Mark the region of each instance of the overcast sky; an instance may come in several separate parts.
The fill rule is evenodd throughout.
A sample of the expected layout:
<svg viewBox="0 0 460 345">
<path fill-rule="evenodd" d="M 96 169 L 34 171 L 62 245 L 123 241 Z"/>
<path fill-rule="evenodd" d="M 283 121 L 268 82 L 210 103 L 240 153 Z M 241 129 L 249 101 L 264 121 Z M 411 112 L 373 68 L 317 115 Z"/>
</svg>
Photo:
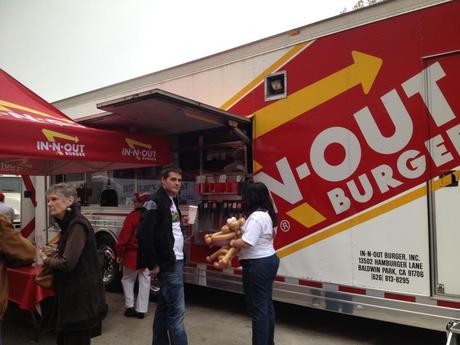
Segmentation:
<svg viewBox="0 0 460 345">
<path fill-rule="evenodd" d="M 349 12 L 358 0 L 226 0 L 168 0 L 164 1 L 152 0 L 0 0 L 0 67 L 45 99 L 51 102 L 190 61 L 339 14 L 345 7 Z"/>
</svg>

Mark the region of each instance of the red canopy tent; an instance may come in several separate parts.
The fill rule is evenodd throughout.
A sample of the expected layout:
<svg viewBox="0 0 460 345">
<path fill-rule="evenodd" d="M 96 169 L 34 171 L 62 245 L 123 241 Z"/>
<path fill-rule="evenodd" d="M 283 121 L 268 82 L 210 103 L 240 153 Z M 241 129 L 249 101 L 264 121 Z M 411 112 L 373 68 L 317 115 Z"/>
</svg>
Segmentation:
<svg viewBox="0 0 460 345">
<path fill-rule="evenodd" d="M 77 123 L 21 84 L 0 68 L 0 137 L 2 143 L 0 147 L 0 173 L 13 174 L 46 175 L 157 165 L 162 165 L 170 162 L 170 145 L 166 138 L 90 128 Z"/>
</svg>

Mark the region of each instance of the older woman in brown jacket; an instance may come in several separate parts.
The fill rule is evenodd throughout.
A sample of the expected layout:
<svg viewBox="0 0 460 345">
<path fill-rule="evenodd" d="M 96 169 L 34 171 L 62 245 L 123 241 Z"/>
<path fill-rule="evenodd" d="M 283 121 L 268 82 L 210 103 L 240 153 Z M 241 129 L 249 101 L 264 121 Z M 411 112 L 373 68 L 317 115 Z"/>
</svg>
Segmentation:
<svg viewBox="0 0 460 345">
<path fill-rule="evenodd" d="M 10 220 L 4 215 L 0 213 L 0 323 L 7 308 L 9 289 L 7 275 L 7 269 L 5 260 L 9 258 L 21 260 L 33 260 L 35 256 L 36 250 L 32 243 L 23 237 L 20 232 L 15 230 Z M 0 344 L 2 343 L 1 336 L 1 322 L 0 325 Z"/>
<path fill-rule="evenodd" d="M 98 260 L 95 235 L 91 224 L 80 212 L 77 193 L 74 187 L 64 182 L 50 186 L 46 194 L 50 213 L 55 219 L 61 230 L 56 256 L 49 255 L 54 251 L 46 247 L 42 250 L 46 255 L 43 261 L 53 270 L 54 278 L 54 290 L 56 295 L 57 309 L 56 333 L 58 345 L 89 345 L 91 341 L 91 333 L 93 329 L 98 327 L 106 311 L 105 295 L 100 264 Z"/>
</svg>

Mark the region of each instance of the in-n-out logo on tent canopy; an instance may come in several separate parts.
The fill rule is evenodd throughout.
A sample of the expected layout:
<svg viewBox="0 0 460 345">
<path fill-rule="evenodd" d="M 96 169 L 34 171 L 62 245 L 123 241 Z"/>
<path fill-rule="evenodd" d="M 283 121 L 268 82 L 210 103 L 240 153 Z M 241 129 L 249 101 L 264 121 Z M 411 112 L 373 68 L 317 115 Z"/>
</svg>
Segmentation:
<svg viewBox="0 0 460 345">
<path fill-rule="evenodd" d="M 37 141 L 36 146 L 38 151 L 47 151 L 56 152 L 57 155 L 62 156 L 77 156 L 82 157 L 86 156 L 85 151 L 85 145 L 79 144 L 79 140 L 78 136 L 74 136 L 46 129 L 42 129 L 42 133 L 43 133 L 47 140 L 48 141 Z M 59 142 L 55 141 L 60 138 Z"/>
<path fill-rule="evenodd" d="M 127 157 L 134 157 L 139 160 L 152 161 L 157 161 L 157 155 L 156 150 L 152 150 L 152 145 L 145 143 L 129 138 L 124 138 L 129 148 L 122 148 L 122 156 Z"/>
</svg>

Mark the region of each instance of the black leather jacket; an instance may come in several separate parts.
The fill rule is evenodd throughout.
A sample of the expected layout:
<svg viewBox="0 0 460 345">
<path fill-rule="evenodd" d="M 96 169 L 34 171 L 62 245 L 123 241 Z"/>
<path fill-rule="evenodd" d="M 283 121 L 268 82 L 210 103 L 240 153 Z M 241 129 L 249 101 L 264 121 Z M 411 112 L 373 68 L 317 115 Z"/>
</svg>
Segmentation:
<svg viewBox="0 0 460 345">
<path fill-rule="evenodd" d="M 137 267 L 142 268 L 146 267 L 151 270 L 159 265 L 161 272 L 174 272 L 176 259 L 174 251 L 174 238 L 172 229 L 171 204 L 171 200 L 164 189 L 160 188 L 157 192 L 152 195 L 150 209 L 144 212 L 138 225 L 136 234 L 138 241 L 138 248 Z M 177 208 L 180 215 L 177 199 L 173 198 Z"/>
</svg>

